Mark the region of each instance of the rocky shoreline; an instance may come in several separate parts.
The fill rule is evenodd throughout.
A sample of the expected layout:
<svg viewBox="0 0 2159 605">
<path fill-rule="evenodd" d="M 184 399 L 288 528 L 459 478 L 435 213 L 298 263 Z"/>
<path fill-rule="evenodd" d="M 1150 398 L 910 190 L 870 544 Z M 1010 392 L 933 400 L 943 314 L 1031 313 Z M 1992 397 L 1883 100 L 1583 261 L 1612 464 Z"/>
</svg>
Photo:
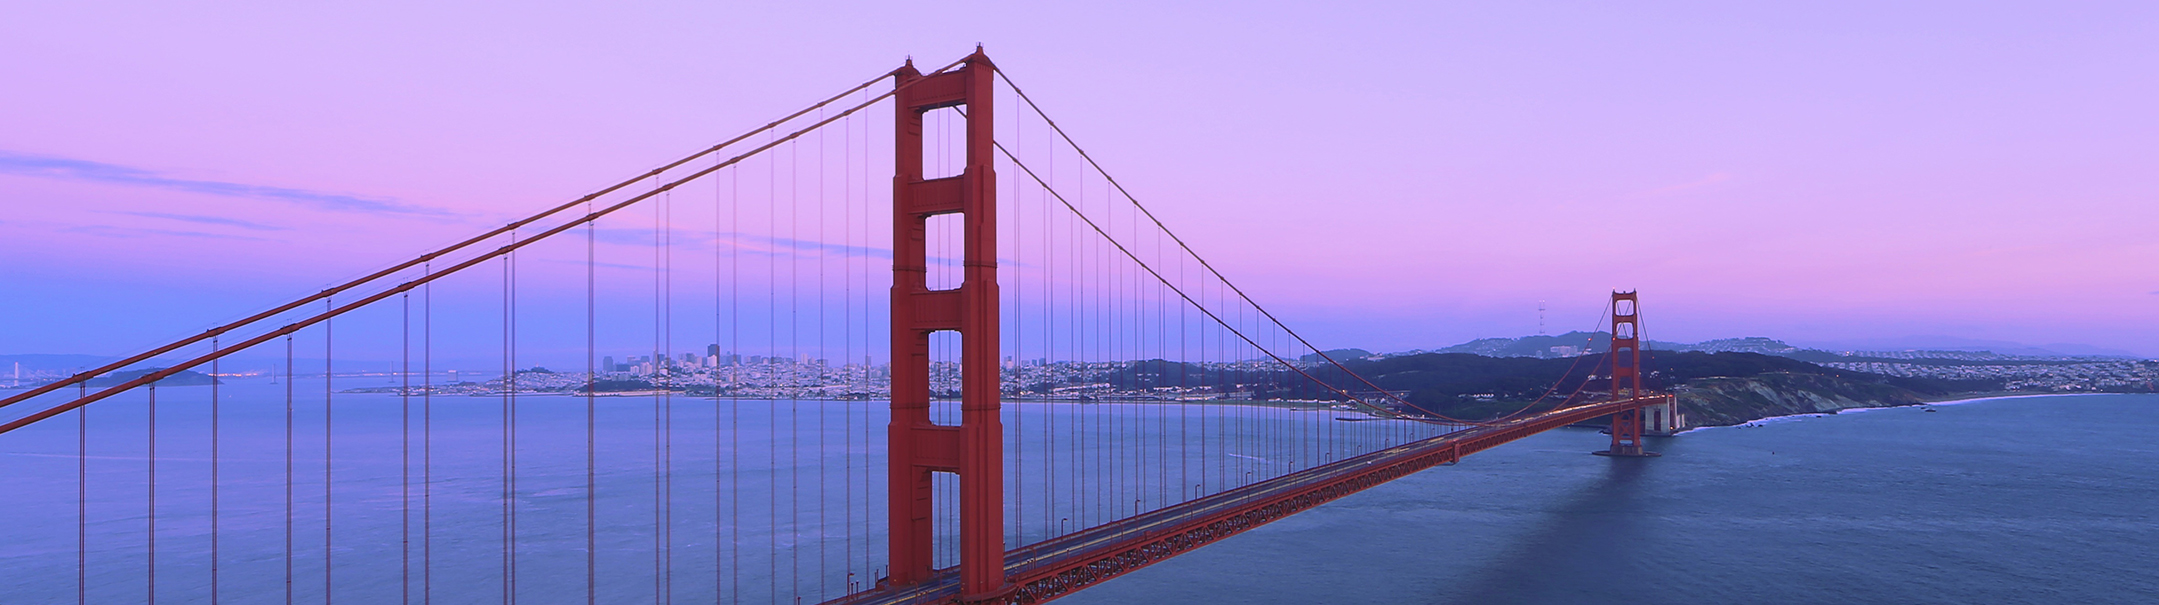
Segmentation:
<svg viewBox="0 0 2159 605">
<path fill-rule="evenodd" d="M 1888 384 L 1856 381 L 1829 375 L 1775 372 L 1748 377 L 1723 377 L 1694 379 L 1673 389 L 1689 427 L 1732 426 L 1769 418 L 1815 414 L 1834 414 L 1845 410 L 1896 407 L 2008 396 L 2028 396 L 2032 393 L 2007 392 L 1924 394 Z"/>
</svg>

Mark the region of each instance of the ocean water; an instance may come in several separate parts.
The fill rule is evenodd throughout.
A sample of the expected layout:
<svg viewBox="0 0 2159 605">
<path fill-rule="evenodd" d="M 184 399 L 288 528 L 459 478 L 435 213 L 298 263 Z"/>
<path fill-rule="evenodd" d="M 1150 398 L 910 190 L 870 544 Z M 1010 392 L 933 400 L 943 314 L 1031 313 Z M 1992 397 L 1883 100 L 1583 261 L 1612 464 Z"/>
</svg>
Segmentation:
<svg viewBox="0 0 2159 605">
<path fill-rule="evenodd" d="M 72 412 L 0 438 L 0 603 L 142 603 L 209 603 L 215 564 L 218 603 L 353 602 L 503 602 L 506 590 L 520 603 L 583 603 L 586 587 L 586 399 L 552 394 L 517 397 L 515 434 L 503 431 L 504 400 L 497 396 L 439 395 L 426 400 L 341 389 L 396 385 L 394 377 L 340 377 L 326 443 L 323 381 L 303 376 L 292 384 L 240 379 L 222 387 L 215 528 L 212 532 L 209 387 L 158 389 L 155 524 L 151 524 L 149 392 L 137 391 L 92 405 L 86 431 Z M 770 401 L 638 395 L 601 397 L 593 402 L 595 597 L 607 603 L 683 602 L 813 603 L 864 589 L 886 572 L 885 433 L 888 403 L 881 401 Z M 1336 422 L 1337 412 L 1259 406 L 1008 402 L 1006 409 L 1007 544 L 1021 545 L 1446 429 L 1402 421 Z M 957 480 L 941 473 L 936 480 L 937 566 L 956 564 Z M 957 403 L 937 402 L 932 413 L 956 425 Z M 505 452 L 515 450 L 515 482 L 505 481 Z"/>
<path fill-rule="evenodd" d="M 2099 395 L 1998 399 L 1937 406 L 1935 413 L 1909 407 L 1773 420 L 1753 426 L 1699 430 L 1651 443 L 1660 459 L 1614 459 L 1586 455 L 1604 439 L 1593 431 L 1560 429 L 1378 487 L 1103 584 L 1062 601 L 1071 604 L 1214 603 L 2159 603 L 2159 396 Z"/>
<path fill-rule="evenodd" d="M 1585 429 L 1549 432 L 1355 495 L 1068 597 L 1070 603 L 1971 603 L 2159 603 L 2159 447 L 2159 396 L 2084 396 L 2009 399 L 1768 421 L 1752 427 L 1704 429 L 1654 443 L 1661 459 L 1591 457 L 1606 437 Z M 817 601 L 863 587 L 883 566 L 883 519 L 883 403 L 671 400 L 663 411 L 651 397 L 600 398 L 596 407 L 598 598 L 607 603 Z M 585 600 L 583 398 L 521 397 L 513 507 L 504 509 L 499 397 L 435 397 L 433 465 L 404 459 L 402 402 L 394 395 L 337 394 L 333 490 L 323 490 L 321 382 L 302 380 L 295 388 L 291 599 L 321 603 L 327 585 L 338 602 L 502 602 L 505 513 L 515 512 L 517 602 L 578 603 Z M 1334 422 L 1332 413 L 1218 406 L 1018 404 L 1007 407 L 1008 454 L 1028 471 L 1011 485 L 1009 542 L 1020 543 L 1401 439 L 1392 422 Z M 66 415 L 0 439 L 0 604 L 76 602 L 76 531 L 87 539 L 87 601 L 136 604 L 149 600 L 146 396 L 101 402 L 90 417 L 88 525 L 77 527 L 77 425 Z M 242 382 L 224 388 L 219 567 L 222 603 L 286 603 L 285 385 Z M 162 603 L 208 603 L 207 388 L 160 389 L 156 599 Z M 418 518 L 420 492 L 401 479 L 403 468 L 431 475 L 429 518 Z M 656 440 L 655 413 L 665 411 L 676 432 Z M 940 501 L 952 502 L 951 481 L 939 481 Z M 675 480 L 656 480 L 664 462 Z"/>
</svg>

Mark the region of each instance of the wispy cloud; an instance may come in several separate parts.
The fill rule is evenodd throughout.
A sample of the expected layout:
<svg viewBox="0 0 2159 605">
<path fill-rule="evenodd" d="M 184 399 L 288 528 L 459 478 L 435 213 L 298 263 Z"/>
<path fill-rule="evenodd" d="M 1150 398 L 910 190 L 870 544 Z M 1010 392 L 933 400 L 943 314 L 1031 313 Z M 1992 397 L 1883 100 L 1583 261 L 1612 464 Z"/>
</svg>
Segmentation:
<svg viewBox="0 0 2159 605">
<path fill-rule="evenodd" d="M 731 250 L 749 255 L 799 259 L 854 257 L 890 260 L 893 253 L 890 248 L 826 242 L 737 232 L 712 233 L 689 230 L 670 230 L 666 232 L 671 246 L 699 250 Z M 604 227 L 596 229 L 594 235 L 597 241 L 609 244 L 631 246 L 654 246 L 662 234 L 649 229 Z M 931 255 L 925 259 L 930 265 L 962 267 L 964 259 Z M 1010 258 L 1000 257 L 997 262 L 1003 266 L 1030 267 L 1035 265 Z"/>
<path fill-rule="evenodd" d="M 585 266 L 589 265 L 594 267 L 623 270 L 649 271 L 654 269 L 654 266 L 647 264 L 632 264 L 594 261 L 583 261 L 567 259 L 547 259 L 542 262 L 558 265 L 573 266 Z"/>
<path fill-rule="evenodd" d="M 270 241 L 263 238 L 192 231 L 115 227 L 99 225 L 85 225 L 65 228 L 61 231 L 125 239 L 130 239 L 148 236 L 169 236 L 248 241 Z"/>
<path fill-rule="evenodd" d="M 595 229 L 595 236 L 598 241 L 610 244 L 632 246 L 652 246 L 665 234 L 672 245 L 708 251 L 716 247 L 754 254 L 801 258 L 860 256 L 874 258 L 891 259 L 891 249 L 733 232 L 722 233 L 702 232 L 687 230 L 670 230 L 662 234 L 650 229 L 610 227 Z"/>
<path fill-rule="evenodd" d="M 890 249 L 767 236 L 735 233 L 721 235 L 720 239 L 743 251 L 777 254 L 799 257 L 841 256 L 860 256 L 888 260 L 893 256 Z"/>
<path fill-rule="evenodd" d="M 412 205 L 393 200 L 281 187 L 225 182 L 172 178 L 150 170 L 92 161 L 0 151 L 0 173 L 67 180 L 134 186 L 195 193 L 282 201 L 321 210 L 372 213 L 390 213 L 440 216 L 452 214 L 444 209 Z"/>
<path fill-rule="evenodd" d="M 262 224 L 236 219 L 222 217 L 151 212 L 111 212 L 117 214 L 152 218 L 157 218 L 213 225 L 231 226 L 260 231 L 276 231 L 289 230 L 289 228 Z"/>
</svg>

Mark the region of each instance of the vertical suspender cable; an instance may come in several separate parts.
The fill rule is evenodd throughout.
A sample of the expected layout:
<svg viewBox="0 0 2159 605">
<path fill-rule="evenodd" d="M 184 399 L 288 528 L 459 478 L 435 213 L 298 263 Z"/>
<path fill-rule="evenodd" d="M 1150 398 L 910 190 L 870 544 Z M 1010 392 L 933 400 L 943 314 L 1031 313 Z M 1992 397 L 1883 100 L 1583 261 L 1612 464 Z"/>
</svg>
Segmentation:
<svg viewBox="0 0 2159 605">
<path fill-rule="evenodd" d="M 1129 412 L 1119 412 L 1119 404 L 1129 407 L 1129 399 L 1113 392 L 1107 412 L 1109 417 L 1105 444 L 1111 446 L 1109 454 L 1113 470 L 1118 479 L 1107 519 L 1124 518 L 1122 506 L 1139 492 L 1142 479 L 1133 474 L 1139 470 L 1143 437 L 1133 428 Z M 1103 323 L 1099 331 L 1104 340 L 1103 357 L 1114 377 L 1121 371 L 1129 357 L 1123 349 L 1127 339 L 1125 321 L 1126 302 L 1122 289 L 1122 267 L 1114 262 L 1107 250 L 1098 246 L 1103 255 L 1099 266 L 1102 282 L 1099 300 Z M 1114 210 L 1106 194 L 1103 199 L 1106 222 L 1114 229 Z M 1083 172 L 1080 176 L 1080 187 L 1085 188 L 1085 176 Z"/>
<path fill-rule="evenodd" d="M 411 432 L 410 318 L 411 310 L 409 292 L 400 296 L 401 311 L 399 391 L 401 429 L 400 452 L 400 604 L 410 604 L 411 525 L 410 503 L 411 497 L 411 454 L 410 450 Z"/>
<path fill-rule="evenodd" d="M 662 603 L 672 603 L 672 553 L 673 526 L 672 503 L 673 474 L 672 441 L 672 386 L 679 380 L 672 370 L 666 374 L 670 384 L 660 390 L 663 406 L 662 458 L 664 481 L 663 497 L 661 501 L 664 519 L 662 537 L 663 550 Z M 671 191 L 662 194 L 659 203 L 659 213 L 664 227 L 660 244 L 665 261 L 662 265 L 663 295 L 662 347 L 669 358 L 675 355 L 672 346 L 672 219 Z"/>
<path fill-rule="evenodd" d="M 846 375 L 846 382 L 860 404 L 846 406 L 846 424 L 843 428 L 850 451 L 861 451 L 860 456 L 850 455 L 848 472 L 842 479 L 849 505 L 842 525 L 848 538 L 844 558 L 852 592 L 867 588 L 874 577 L 869 560 L 872 541 L 867 533 L 862 534 L 863 558 L 858 561 L 855 555 L 855 522 L 858 517 L 852 503 L 858 494 L 862 497 L 862 517 L 873 516 L 875 500 L 867 489 L 856 490 L 856 477 L 867 477 L 874 474 L 872 459 L 865 433 L 859 442 L 855 423 L 874 424 L 872 401 L 878 400 L 871 385 L 874 367 L 870 360 L 874 340 L 867 303 L 872 291 L 865 282 L 858 285 L 857 280 L 866 281 L 874 263 L 867 251 L 873 245 L 866 235 L 870 223 L 866 201 L 874 189 L 865 179 L 860 190 L 865 203 L 861 206 L 863 232 L 858 236 L 853 218 L 858 210 L 855 184 L 858 175 L 866 176 L 868 137 L 866 127 L 861 140 L 864 157 L 857 162 L 855 139 L 857 121 L 850 120 L 847 125 L 847 138 L 843 181 L 846 185 L 842 205 L 844 238 L 849 252 L 844 276 L 843 319 L 848 340 L 845 358 L 862 363 L 859 372 Z M 862 308 L 858 310 L 856 292 L 863 297 Z M 862 450 L 854 449 L 857 442 L 864 446 Z M 865 118 L 859 121 L 866 125 L 869 120 Z"/>
<path fill-rule="evenodd" d="M 663 267 L 661 244 L 663 224 L 661 208 L 654 209 L 653 238 L 653 339 L 652 348 L 654 392 L 652 396 L 653 430 L 653 580 L 654 600 L 656 604 L 664 602 L 663 563 L 665 537 L 663 523 L 664 512 L 662 430 L 662 392 L 665 388 L 665 378 L 668 361 L 662 348 L 664 325 L 663 310 L 665 295 L 662 291 Z M 655 188 L 659 182 L 655 176 Z"/>
<path fill-rule="evenodd" d="M 147 390 L 147 456 L 146 555 L 146 603 L 154 605 L 156 598 L 156 540 L 157 450 L 156 383 L 151 383 Z"/>
<path fill-rule="evenodd" d="M 1144 479 L 1136 475 L 1143 458 L 1144 438 L 1136 429 L 1129 412 L 1118 412 L 1118 405 L 1123 399 L 1123 407 L 1130 408 L 1130 398 L 1113 394 L 1109 410 L 1110 420 L 1107 444 L 1113 445 L 1110 454 L 1117 473 L 1121 475 L 1109 519 L 1123 518 L 1122 507 L 1128 496 L 1137 496 Z M 1101 300 L 1104 323 L 1100 331 L 1105 340 L 1104 357 L 1113 372 L 1120 372 L 1130 357 L 1124 349 L 1127 341 L 1126 302 L 1123 290 L 1122 266 L 1114 262 L 1105 249 L 1101 268 L 1104 281 Z M 1108 195 L 1103 195 L 1106 221 L 1114 231 L 1115 214 Z M 1080 179 L 1081 187 L 1085 187 L 1085 176 L 1083 172 Z"/>
<path fill-rule="evenodd" d="M 1006 543 L 1012 547 L 1026 544 L 1022 528 L 1026 515 L 1026 488 L 1024 482 L 1024 464 L 1013 464 L 1006 483 L 1013 495 L 1015 514 L 1011 515 Z M 1000 317 L 1009 317 L 1016 322 L 1025 322 L 1019 301 L 1024 288 L 1017 269 L 1000 263 L 1000 273 L 1010 273 L 1011 288 L 1002 290 L 1004 300 L 999 302 L 1008 308 Z M 1013 182 L 1010 199 L 1014 200 L 1014 211 L 1009 214 L 1010 236 L 1004 234 L 1005 228 L 1000 228 L 999 242 L 1003 245 L 1010 245 L 1016 262 L 1023 263 L 1022 250 L 1017 237 L 1021 217 L 1018 211 L 1018 182 Z M 1027 439 L 1023 410 L 1014 407 L 1010 434 L 1018 437 L 1006 439 L 1014 452 L 1013 457 L 1015 461 L 1027 460 L 1025 446 Z M 1021 344 L 1023 329 L 1016 327 L 1001 334 L 1010 334 L 1009 350 L 1013 359 L 1024 359 L 1024 350 Z M 1000 276 L 1000 287 L 1008 278 Z M 1016 365 L 1012 370 L 1017 375 L 1019 371 Z"/>
<path fill-rule="evenodd" d="M 853 136 L 854 117 L 849 116 L 842 121 L 843 138 L 842 195 L 841 212 L 844 250 L 842 277 L 843 284 L 842 314 L 843 354 L 840 365 L 843 370 L 853 360 L 853 274 L 856 249 L 852 230 Z M 854 499 L 853 482 L 849 475 L 855 471 L 853 431 L 854 407 L 843 403 L 835 406 L 842 413 L 845 454 L 843 458 L 844 470 L 842 474 L 843 492 L 843 558 L 848 579 L 843 589 L 846 595 L 858 591 L 853 582 L 855 575 L 852 570 L 854 536 L 852 532 Z"/>
<path fill-rule="evenodd" d="M 826 540 L 823 531 L 827 507 L 825 465 L 817 464 L 817 494 L 818 528 L 818 574 L 819 602 L 827 598 Z M 818 245 L 825 245 L 825 193 L 826 131 L 820 128 L 818 136 L 817 192 L 818 214 Z M 816 318 L 818 339 L 816 353 L 820 359 L 825 358 L 825 256 L 820 253 L 817 257 L 818 266 L 817 297 L 818 310 Z M 825 452 L 826 404 L 820 402 L 815 405 L 814 413 L 817 419 L 817 434 L 816 453 L 821 457 Z M 821 386 L 824 382 L 823 367 L 813 363 L 810 369 L 817 377 L 812 386 Z"/>
<path fill-rule="evenodd" d="M 594 362 L 596 351 L 596 222 L 587 222 L 586 227 L 587 240 L 586 319 L 586 357 L 585 414 L 585 505 L 584 518 L 585 540 L 585 588 L 587 605 L 596 604 L 596 416 L 596 375 Z M 610 372 L 614 368 L 603 368 Z"/>
<path fill-rule="evenodd" d="M 779 600 L 778 484 L 778 427 L 777 400 L 767 403 L 768 467 L 773 469 L 767 487 L 768 552 L 769 554 L 768 594 L 775 604 Z M 771 253 L 768 257 L 767 280 L 768 310 L 765 322 L 768 334 L 766 341 L 768 352 L 777 353 L 777 271 L 778 255 Z M 778 153 L 767 158 L 768 170 L 768 188 L 766 193 L 768 226 L 766 237 L 777 238 L 777 164 Z M 775 365 L 767 356 L 766 368 L 768 375 Z"/>
<path fill-rule="evenodd" d="M 714 493 L 713 504 L 714 538 L 713 542 L 715 601 L 724 594 L 727 586 L 722 578 L 728 564 L 725 557 L 725 541 L 720 537 L 726 525 L 721 499 L 726 492 L 723 479 L 726 467 L 723 461 L 724 436 L 721 410 L 723 391 L 726 385 L 721 368 L 722 359 L 717 351 L 707 350 L 712 355 L 710 369 L 713 382 L 713 462 L 715 469 L 713 480 Z M 722 322 L 720 303 L 722 296 L 721 286 L 723 233 L 720 222 L 720 191 L 723 184 L 716 176 L 713 180 L 713 286 L 714 316 L 712 348 L 716 348 L 722 340 L 721 330 Z"/>
<path fill-rule="evenodd" d="M 730 459 L 729 464 L 729 558 L 733 572 L 730 578 L 730 602 L 741 603 L 742 567 L 740 552 L 741 548 L 741 495 L 740 480 L 741 472 L 740 421 L 742 401 L 738 396 L 727 403 L 730 411 L 729 438 Z M 730 383 L 738 376 L 741 364 L 739 283 L 740 279 L 739 241 L 740 237 L 740 168 L 732 168 L 730 172 L 729 225 L 730 240 L 728 244 L 729 278 L 728 295 L 729 307 Z"/>
<path fill-rule="evenodd" d="M 740 477 L 741 470 L 740 423 L 742 400 L 738 397 L 728 402 L 730 413 L 729 436 L 729 537 L 728 541 L 732 573 L 729 593 L 731 602 L 740 603 L 742 566 L 740 553 L 741 545 L 741 500 Z M 730 383 L 734 380 L 741 367 L 739 279 L 740 275 L 739 242 L 740 235 L 739 198 L 740 168 L 730 169 L 729 224 L 730 239 L 728 243 L 729 279 L 728 293 L 729 303 Z"/>
<path fill-rule="evenodd" d="M 789 489 L 790 529 L 800 533 L 800 484 L 801 472 L 799 464 L 800 442 L 800 401 L 797 389 L 789 389 Z M 799 242 L 800 200 L 799 140 L 789 142 L 790 180 L 790 198 L 789 237 L 790 243 Z M 789 337 L 790 353 L 796 364 L 802 361 L 799 344 L 799 260 L 790 259 L 789 295 Z M 791 569 L 792 594 L 801 595 L 801 573 L 799 557 L 803 550 L 797 540 L 795 545 L 789 548 Z M 793 368 L 798 374 L 801 368 Z"/>
<path fill-rule="evenodd" d="M 1180 401 L 1178 407 L 1178 422 L 1179 436 L 1177 450 L 1177 459 L 1179 478 L 1178 490 L 1187 494 L 1185 500 L 1191 500 L 1203 496 L 1202 489 L 1191 480 L 1192 439 L 1189 430 L 1190 403 Z M 1176 322 L 1177 344 L 1177 358 L 1179 362 L 1178 391 L 1181 397 L 1188 392 L 1189 364 L 1191 360 L 1188 344 L 1188 312 L 1184 305 L 1179 305 Z M 1187 280 L 1184 257 L 1178 256 L 1179 282 Z M 1158 290 L 1157 294 L 1166 304 L 1169 294 Z M 1163 346 L 1167 348 L 1168 343 L 1166 338 Z"/>
<path fill-rule="evenodd" d="M 87 465 L 88 421 L 87 406 L 77 411 L 78 422 L 77 465 L 78 474 L 77 507 L 78 526 L 77 537 L 77 605 L 87 605 Z M 87 381 L 79 384 L 79 396 L 87 396 Z"/>
<path fill-rule="evenodd" d="M 655 391 L 652 395 L 653 443 L 652 477 L 653 499 L 653 592 L 655 604 L 663 602 L 662 566 L 664 529 L 661 525 L 663 516 L 661 452 L 662 406 L 660 391 L 665 389 L 664 379 L 667 362 L 661 346 L 663 323 L 661 307 L 664 303 L 660 244 L 662 224 L 659 207 L 654 209 L 652 258 L 653 264 L 653 339 L 651 348 L 653 368 L 651 378 Z M 659 184 L 655 175 L 654 186 Z"/>
<path fill-rule="evenodd" d="M 1174 502 L 1169 494 L 1173 491 L 1181 493 L 1184 479 L 1181 456 L 1171 459 L 1171 449 L 1168 443 L 1168 421 L 1166 410 L 1162 411 L 1166 412 L 1159 415 L 1159 423 L 1164 445 L 1162 452 L 1164 464 L 1175 462 L 1178 466 L 1176 489 L 1172 490 L 1167 467 L 1162 469 L 1164 473 L 1161 488 L 1165 505 Z M 1168 330 L 1167 301 L 1166 296 L 1159 284 L 1154 289 L 1154 295 L 1157 300 L 1156 311 L 1156 349 L 1159 359 L 1168 359 Z M 1156 255 L 1159 262 L 1162 257 L 1161 244 L 1159 234 L 1156 239 Z M 1182 405 L 1177 408 L 1180 416 L 1179 428 L 1182 428 Z M 1176 444 L 1177 452 L 1181 453 L 1182 441 Z M 1164 366 L 1162 371 L 1166 372 L 1168 368 Z"/>
<path fill-rule="evenodd" d="M 432 282 L 428 282 L 422 289 L 422 384 L 422 469 L 421 585 L 422 605 L 431 604 L 432 502 L 432 361 Z M 432 275 L 431 263 L 423 265 L 423 274 Z"/>
<path fill-rule="evenodd" d="M 870 118 L 866 117 L 862 120 L 862 161 L 850 170 L 850 180 L 859 169 L 864 184 L 861 210 L 864 217 L 862 245 L 865 247 L 861 275 L 863 290 L 862 326 L 864 331 L 864 365 L 859 381 L 859 387 L 866 401 L 874 401 L 873 376 L 875 371 L 871 358 L 873 336 L 870 303 L 874 291 L 869 285 L 872 263 L 866 250 L 872 241 L 869 235 L 870 226 L 874 221 L 868 219 L 871 215 L 870 199 L 874 190 L 869 179 Z M 871 484 L 875 474 L 870 457 L 866 452 L 864 458 L 862 492 L 865 502 L 865 513 L 862 517 L 863 536 L 871 535 L 870 520 L 878 516 L 873 508 L 876 502 Z M 865 540 L 861 572 L 862 584 L 867 585 L 877 575 L 872 558 L 874 548 L 872 540 Z M 862 437 L 865 447 L 872 441 L 869 432 L 874 424 L 874 407 L 865 403 L 861 409 L 863 416 Z M 851 531 L 854 526 L 851 522 L 848 527 Z M 855 482 L 849 481 L 850 490 Z"/>
<path fill-rule="evenodd" d="M 498 555 L 499 574 L 498 581 L 500 602 L 507 605 L 512 601 L 511 579 L 513 575 L 510 557 L 511 542 L 510 446 L 510 399 L 514 381 L 514 370 L 511 366 L 510 287 L 511 274 L 510 255 L 503 255 L 501 264 L 502 270 L 499 291 L 501 298 L 501 342 L 500 346 L 502 375 L 500 379 L 498 453 L 499 457 L 498 494 L 498 540 L 500 551 Z M 510 239 L 515 240 L 514 232 Z"/>
<path fill-rule="evenodd" d="M 324 513 L 323 528 L 324 541 L 323 546 L 323 598 L 325 605 L 330 604 L 332 597 L 332 523 L 333 517 L 331 489 L 334 484 L 332 477 L 333 446 L 332 439 L 332 396 L 334 380 L 332 325 L 333 321 L 327 319 L 323 324 L 325 337 L 323 429 L 324 441 L 323 476 Z M 327 296 L 324 301 L 327 310 L 335 307 Z"/>
<path fill-rule="evenodd" d="M 506 344 L 505 358 L 509 372 L 505 375 L 504 388 L 508 414 L 506 424 L 506 504 L 508 515 L 507 542 L 508 602 L 514 604 L 518 596 L 518 547 L 519 525 L 518 488 L 519 385 L 517 381 L 518 299 L 518 253 L 513 252 L 504 256 L 508 278 L 506 292 Z M 514 243 L 517 233 L 513 230 L 510 237 Z"/>
<path fill-rule="evenodd" d="M 294 480 L 294 372 L 293 337 L 288 335 L 286 341 L 285 462 L 285 533 L 284 574 L 286 604 L 291 605 L 294 601 Z"/>
<path fill-rule="evenodd" d="M 210 532 L 210 600 L 212 605 L 217 605 L 220 600 L 220 520 L 219 516 L 220 430 L 220 392 L 221 376 L 219 360 L 213 360 L 211 365 L 210 444 L 210 512 L 209 516 Z M 219 350 L 219 339 L 213 336 L 211 345 L 212 351 Z"/>
<path fill-rule="evenodd" d="M 870 300 L 878 296 L 870 285 L 870 263 L 868 253 L 864 253 L 864 268 L 861 272 L 861 331 L 864 335 L 864 370 L 861 374 L 861 389 L 869 394 L 874 384 L 870 359 L 875 346 L 870 346 L 877 338 L 871 328 L 874 315 L 870 309 Z M 870 116 L 861 120 L 861 217 L 861 245 L 870 246 L 870 226 L 878 220 L 871 220 L 870 199 L 875 189 L 870 180 Z M 877 473 L 864 455 L 864 471 L 861 475 L 861 491 L 871 507 L 880 500 L 874 494 L 874 484 Z M 861 539 L 861 567 L 870 579 L 877 577 L 877 566 L 872 559 L 877 538 Z M 870 434 L 877 424 L 877 413 L 872 406 L 864 406 L 864 419 L 861 423 L 861 443 L 873 443 Z M 873 511 L 861 517 L 861 534 L 871 536 L 872 519 L 879 519 L 879 514 Z M 864 99 L 868 99 L 871 93 L 864 93 Z M 890 401 L 890 388 L 886 398 Z"/>
<path fill-rule="evenodd" d="M 1076 495 L 1071 525 L 1074 530 L 1091 525 L 1092 510 L 1099 506 L 1101 477 L 1097 477 L 1097 454 L 1090 449 L 1096 406 L 1078 404 L 1073 423 L 1075 448 L 1072 492 Z M 1070 315 L 1066 323 L 1071 332 L 1067 346 L 1079 378 L 1087 378 L 1089 359 L 1085 337 L 1087 320 L 1083 294 L 1087 284 L 1082 242 L 1077 236 L 1076 224 L 1067 220 L 1066 254 L 1070 261 L 1067 309 Z M 1083 389 L 1075 403 L 1088 404 Z M 1054 152 L 1045 157 L 1054 170 Z M 1049 194 L 1056 195 L 1048 183 L 1041 186 Z"/>
<path fill-rule="evenodd" d="M 1036 201 L 1044 204 L 1044 211 L 1037 213 L 1042 226 L 1040 263 L 1043 268 L 1042 291 L 1043 316 L 1041 345 L 1045 364 L 1060 362 L 1056 349 L 1057 303 L 1055 288 L 1057 283 L 1056 244 L 1054 225 L 1054 214 L 1047 212 L 1045 196 L 1036 195 Z M 1042 521 L 1048 537 L 1062 536 L 1062 529 L 1055 521 L 1059 512 L 1056 499 L 1057 487 L 1056 461 L 1060 451 L 1056 442 L 1058 434 L 1057 420 L 1063 406 L 1056 404 L 1055 381 L 1050 381 L 1049 403 L 1045 404 L 1048 439 L 1044 468 L 1044 499 L 1046 504 Z M 1020 182 L 1014 178 L 1016 187 Z"/>
</svg>

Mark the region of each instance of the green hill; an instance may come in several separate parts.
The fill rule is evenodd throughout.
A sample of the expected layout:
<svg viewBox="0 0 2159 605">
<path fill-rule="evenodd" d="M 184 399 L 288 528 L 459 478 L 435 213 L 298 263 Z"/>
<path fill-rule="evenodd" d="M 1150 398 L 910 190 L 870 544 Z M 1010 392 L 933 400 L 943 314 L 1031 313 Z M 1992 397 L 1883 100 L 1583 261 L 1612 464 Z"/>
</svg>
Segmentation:
<svg viewBox="0 0 2159 605">
<path fill-rule="evenodd" d="M 202 386 L 220 383 L 216 379 L 206 374 L 192 370 L 184 370 L 157 381 L 154 386 L 166 387 L 173 386 Z M 165 368 L 151 368 L 142 370 L 122 371 L 97 377 L 86 382 L 92 388 L 116 386 L 148 375 Z"/>
<path fill-rule="evenodd" d="M 1606 355 L 1598 354 L 1569 358 L 1491 357 L 1454 353 L 1432 353 L 1344 363 L 1345 367 L 1371 381 L 1369 386 L 1330 367 L 1312 370 L 1318 379 L 1352 392 L 1379 389 L 1407 393 L 1405 400 L 1424 411 L 1457 418 L 1480 419 L 1506 415 L 1534 402 L 1537 408 L 1555 407 L 1566 396 L 1579 391 L 1592 393 L 1610 390 Z M 1987 380 L 1955 381 L 1896 377 L 1828 368 L 1791 358 L 1753 353 L 1649 352 L 1643 359 L 1645 389 L 1670 390 L 1699 380 L 1717 378 L 1750 378 L 1773 374 L 1819 376 L 1841 385 L 1876 385 L 1888 389 L 1881 392 L 1936 397 L 1962 392 L 1999 390 L 2001 383 Z"/>
</svg>

